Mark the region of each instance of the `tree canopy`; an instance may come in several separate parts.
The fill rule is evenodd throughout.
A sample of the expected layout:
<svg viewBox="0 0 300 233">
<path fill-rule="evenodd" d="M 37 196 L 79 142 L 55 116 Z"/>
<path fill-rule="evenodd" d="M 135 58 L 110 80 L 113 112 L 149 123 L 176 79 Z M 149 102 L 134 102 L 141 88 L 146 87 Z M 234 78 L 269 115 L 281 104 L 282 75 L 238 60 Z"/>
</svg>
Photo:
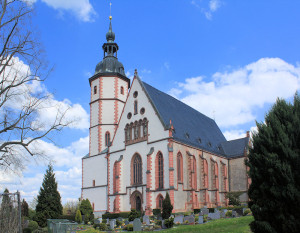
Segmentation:
<svg viewBox="0 0 300 233">
<path fill-rule="evenodd" d="M 49 164 L 43 179 L 42 187 L 40 189 L 39 194 L 37 198 L 36 213 L 35 220 L 38 222 L 39 226 L 44 227 L 47 225 L 47 219 L 57 219 L 62 213 L 63 208 L 61 202 L 61 198 L 60 194 L 57 189 L 57 184 L 53 170 L 53 168 L 51 164 Z"/>
<path fill-rule="evenodd" d="M 300 232 L 300 213 L 299 209 L 300 205 L 300 98 L 296 92 L 293 103 L 289 103 L 279 98 L 265 118 L 265 122 L 256 124 L 258 131 L 253 136 L 253 146 L 250 151 L 247 163 L 249 167 L 249 175 L 252 182 L 249 189 L 249 196 L 250 200 L 249 205 L 252 211 L 255 220 L 251 224 L 252 231 L 257 232 Z"/>
</svg>

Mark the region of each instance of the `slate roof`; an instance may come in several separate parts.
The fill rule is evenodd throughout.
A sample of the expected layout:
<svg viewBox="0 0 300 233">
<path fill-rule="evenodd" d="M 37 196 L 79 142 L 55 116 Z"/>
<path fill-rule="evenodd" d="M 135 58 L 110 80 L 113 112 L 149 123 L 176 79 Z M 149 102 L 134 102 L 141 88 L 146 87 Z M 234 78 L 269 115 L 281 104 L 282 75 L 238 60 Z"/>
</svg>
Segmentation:
<svg viewBox="0 0 300 233">
<path fill-rule="evenodd" d="M 248 138 L 244 138 L 228 142 L 214 120 L 208 117 L 173 97 L 165 93 L 160 91 L 146 83 L 142 81 L 138 78 L 146 92 L 158 114 L 161 121 L 166 129 L 170 128 L 170 119 L 175 130 L 173 133 L 173 139 L 188 145 L 231 158 L 242 155 L 244 152 L 245 145 L 247 145 L 246 140 L 248 143 Z"/>
<path fill-rule="evenodd" d="M 223 152 L 223 153 L 227 155 L 227 157 L 231 158 L 241 156 L 244 154 L 244 149 L 248 147 L 249 139 L 248 137 L 244 137 L 246 138 L 242 138 L 234 140 L 223 142 L 221 144 Z"/>
</svg>

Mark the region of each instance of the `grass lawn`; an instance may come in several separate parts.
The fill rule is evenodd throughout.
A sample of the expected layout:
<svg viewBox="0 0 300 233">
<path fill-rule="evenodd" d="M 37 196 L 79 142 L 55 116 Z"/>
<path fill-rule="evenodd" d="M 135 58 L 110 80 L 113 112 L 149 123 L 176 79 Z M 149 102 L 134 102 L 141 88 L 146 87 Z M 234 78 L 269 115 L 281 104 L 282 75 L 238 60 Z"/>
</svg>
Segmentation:
<svg viewBox="0 0 300 233">
<path fill-rule="evenodd" d="M 197 225 L 183 225 L 175 226 L 171 229 L 165 230 L 164 232 L 195 232 L 216 233 L 222 232 L 231 233 L 240 233 L 251 232 L 249 225 L 253 220 L 253 216 L 248 216 L 244 217 L 227 219 L 222 219 L 214 220 L 208 223 Z"/>
<path fill-rule="evenodd" d="M 190 233 L 194 232 L 217 233 L 221 232 L 232 233 L 247 233 L 251 232 L 249 225 L 253 220 L 253 216 L 246 216 L 246 217 L 223 219 L 214 220 L 208 223 L 197 225 L 183 225 L 175 226 L 171 229 L 164 230 L 158 232 L 186 232 Z M 79 232 L 90 233 L 98 233 L 101 231 L 97 230 L 96 230 L 92 227 L 85 226 L 86 228 L 87 229 Z"/>
</svg>

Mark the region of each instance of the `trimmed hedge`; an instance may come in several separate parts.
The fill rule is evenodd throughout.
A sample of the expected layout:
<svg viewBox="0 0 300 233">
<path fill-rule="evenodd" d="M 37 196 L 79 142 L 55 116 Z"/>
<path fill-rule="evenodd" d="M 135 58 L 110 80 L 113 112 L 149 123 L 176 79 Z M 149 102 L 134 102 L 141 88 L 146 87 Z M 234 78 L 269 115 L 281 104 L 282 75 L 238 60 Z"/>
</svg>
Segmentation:
<svg viewBox="0 0 300 233">
<path fill-rule="evenodd" d="M 161 215 L 161 209 L 153 209 L 153 215 L 157 216 L 160 215 Z"/>
<path fill-rule="evenodd" d="M 194 214 L 199 214 L 201 210 L 199 209 L 194 209 Z"/>
<path fill-rule="evenodd" d="M 59 219 L 66 219 L 71 221 L 75 221 L 75 215 L 61 215 L 60 214 Z"/>
<path fill-rule="evenodd" d="M 115 219 L 119 217 L 124 218 L 128 218 L 128 217 L 130 213 L 131 212 L 123 212 L 119 213 L 106 213 L 102 215 L 102 219 L 107 219 L 107 218 L 111 219 Z M 140 216 L 140 213 L 139 214 Z"/>
</svg>

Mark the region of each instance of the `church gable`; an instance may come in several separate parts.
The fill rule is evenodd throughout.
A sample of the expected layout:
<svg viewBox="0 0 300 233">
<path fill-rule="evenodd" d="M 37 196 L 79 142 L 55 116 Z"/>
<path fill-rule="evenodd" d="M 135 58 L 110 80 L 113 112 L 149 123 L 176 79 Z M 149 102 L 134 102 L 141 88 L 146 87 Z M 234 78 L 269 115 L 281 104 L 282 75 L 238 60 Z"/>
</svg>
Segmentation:
<svg viewBox="0 0 300 233">
<path fill-rule="evenodd" d="M 110 149 L 110 152 L 121 150 L 125 148 L 125 144 L 127 146 L 143 141 L 151 142 L 163 139 L 169 137 L 169 131 L 165 129 L 164 125 L 157 113 L 143 86 L 142 82 L 137 75 L 135 75 L 128 97 L 121 116 L 117 130 Z"/>
</svg>

